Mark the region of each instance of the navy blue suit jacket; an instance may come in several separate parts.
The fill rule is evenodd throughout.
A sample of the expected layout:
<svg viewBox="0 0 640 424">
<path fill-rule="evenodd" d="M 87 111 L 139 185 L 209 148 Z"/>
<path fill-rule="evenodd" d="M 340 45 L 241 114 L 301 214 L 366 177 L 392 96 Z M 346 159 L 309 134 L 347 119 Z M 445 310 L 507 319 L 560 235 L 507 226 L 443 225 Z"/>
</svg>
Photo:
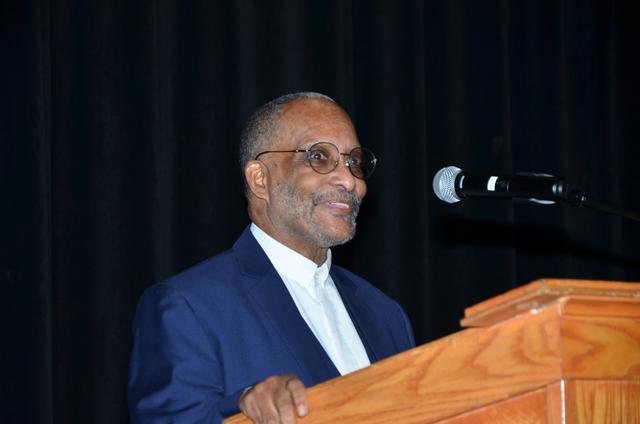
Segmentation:
<svg viewBox="0 0 640 424">
<path fill-rule="evenodd" d="M 237 402 L 243 389 L 273 375 L 296 374 L 308 387 L 338 376 L 338 371 L 301 316 L 280 277 L 247 227 L 232 249 L 199 264 L 168 280 L 148 288 L 140 300 L 133 327 L 134 344 L 131 357 L 128 397 L 131 418 L 134 423 L 215 423 L 238 411 Z M 366 349 L 372 363 L 413 347 L 414 339 L 408 319 L 400 306 L 366 281 L 338 266 L 331 266 L 331 275 Z"/>
</svg>

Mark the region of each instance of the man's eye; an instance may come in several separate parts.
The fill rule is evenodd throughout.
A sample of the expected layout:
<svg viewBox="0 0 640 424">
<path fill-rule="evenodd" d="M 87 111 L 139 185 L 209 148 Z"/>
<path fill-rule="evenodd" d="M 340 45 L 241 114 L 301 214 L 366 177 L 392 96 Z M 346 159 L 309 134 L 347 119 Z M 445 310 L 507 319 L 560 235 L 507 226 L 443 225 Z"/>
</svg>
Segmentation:
<svg viewBox="0 0 640 424">
<path fill-rule="evenodd" d="M 349 156 L 349 162 L 350 166 L 361 166 L 362 162 L 362 158 L 360 157 Z"/>
<path fill-rule="evenodd" d="M 326 161 L 328 158 L 325 152 L 324 152 L 320 150 L 313 150 L 309 152 L 309 159 L 315 161 Z"/>
</svg>

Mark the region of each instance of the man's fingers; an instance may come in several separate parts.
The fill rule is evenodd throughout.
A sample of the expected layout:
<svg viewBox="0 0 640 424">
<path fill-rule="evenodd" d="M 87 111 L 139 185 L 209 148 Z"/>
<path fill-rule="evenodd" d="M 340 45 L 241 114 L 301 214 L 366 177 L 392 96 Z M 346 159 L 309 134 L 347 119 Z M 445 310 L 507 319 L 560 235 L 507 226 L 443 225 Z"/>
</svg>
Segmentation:
<svg viewBox="0 0 640 424">
<path fill-rule="evenodd" d="M 304 385 L 298 378 L 294 377 L 287 382 L 286 386 L 290 394 L 290 398 L 295 406 L 298 417 L 303 417 L 307 414 L 308 410 L 307 398 L 306 389 Z"/>
<path fill-rule="evenodd" d="M 292 399 L 283 392 L 283 396 L 282 396 L 276 400 L 276 407 L 278 411 L 279 422 L 283 424 L 294 424 L 296 416 L 295 407 L 291 400 Z"/>
<path fill-rule="evenodd" d="M 255 423 L 278 422 L 278 411 L 273 401 L 273 397 L 270 386 L 273 385 L 266 380 L 263 383 L 257 384 L 244 394 L 240 399 L 238 405 L 240 410 Z"/>
<path fill-rule="evenodd" d="M 306 391 L 304 384 L 295 376 L 286 376 L 287 378 L 284 383 L 283 397 L 278 398 L 276 405 L 280 413 L 280 419 L 283 424 L 294 424 L 295 422 L 296 416 L 302 417 L 306 415 L 307 410 Z"/>
<path fill-rule="evenodd" d="M 294 424 L 296 416 L 302 417 L 306 415 L 308 411 L 306 389 L 303 383 L 294 375 L 286 375 L 284 376 L 276 376 L 270 377 L 256 385 L 241 396 L 238 405 L 241 411 L 254 422 L 258 423 L 269 422 L 281 422 L 287 424 Z"/>
</svg>

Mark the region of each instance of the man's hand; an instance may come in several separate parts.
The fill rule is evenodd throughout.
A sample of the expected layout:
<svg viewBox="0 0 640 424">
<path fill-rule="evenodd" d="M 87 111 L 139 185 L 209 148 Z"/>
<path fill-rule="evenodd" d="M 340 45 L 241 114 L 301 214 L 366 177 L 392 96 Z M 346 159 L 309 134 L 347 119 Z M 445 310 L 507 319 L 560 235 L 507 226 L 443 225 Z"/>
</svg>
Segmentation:
<svg viewBox="0 0 640 424">
<path fill-rule="evenodd" d="M 240 410 L 255 423 L 275 423 L 294 424 L 296 417 L 304 417 L 308 410 L 306 389 L 303 383 L 293 374 L 281 376 L 272 376 L 254 386 L 241 397 L 238 404 Z"/>
</svg>

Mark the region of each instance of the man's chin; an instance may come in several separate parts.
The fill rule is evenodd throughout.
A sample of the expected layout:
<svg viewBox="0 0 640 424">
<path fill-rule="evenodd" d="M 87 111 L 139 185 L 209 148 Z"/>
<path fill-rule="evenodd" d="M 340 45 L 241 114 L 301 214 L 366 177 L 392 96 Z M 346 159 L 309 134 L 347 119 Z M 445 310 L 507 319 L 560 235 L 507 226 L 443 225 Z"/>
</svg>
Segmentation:
<svg viewBox="0 0 640 424">
<path fill-rule="evenodd" d="M 353 238 L 355 234 L 355 225 L 349 225 L 349 226 L 339 230 L 334 228 L 334 231 L 324 231 L 320 234 L 320 238 L 324 247 L 328 248 L 345 244 Z"/>
<path fill-rule="evenodd" d="M 330 214 L 316 214 L 311 221 L 311 226 L 310 231 L 322 247 L 327 248 L 344 244 L 351 240 L 354 236 L 356 231 L 356 223 L 354 214 L 342 214 L 338 215 Z"/>
<path fill-rule="evenodd" d="M 332 245 L 329 247 L 334 247 L 343 245 L 352 240 L 355 233 L 345 238 L 341 239 L 334 240 Z"/>
</svg>

